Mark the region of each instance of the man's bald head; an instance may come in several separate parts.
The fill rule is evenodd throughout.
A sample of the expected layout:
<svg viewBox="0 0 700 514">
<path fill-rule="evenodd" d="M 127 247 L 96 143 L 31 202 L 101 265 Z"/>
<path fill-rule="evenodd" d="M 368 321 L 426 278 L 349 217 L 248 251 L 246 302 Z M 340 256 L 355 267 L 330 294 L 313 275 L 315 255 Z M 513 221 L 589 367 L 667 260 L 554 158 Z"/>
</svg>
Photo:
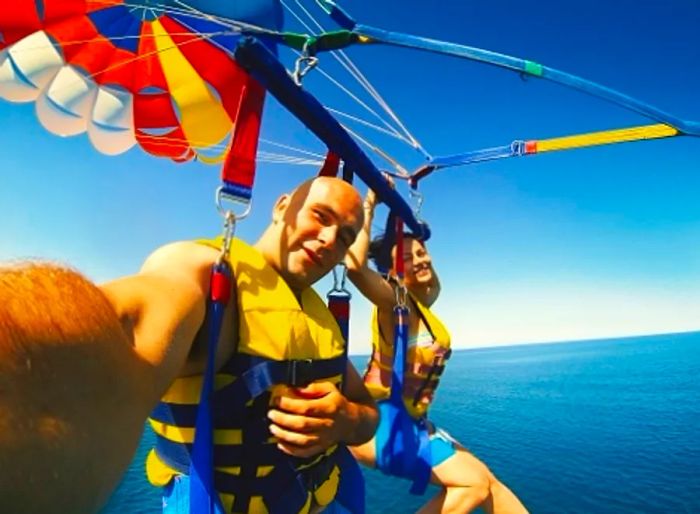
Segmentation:
<svg viewBox="0 0 700 514">
<path fill-rule="evenodd" d="M 326 274 L 342 260 L 348 248 L 354 241 L 363 223 L 362 199 L 357 190 L 345 181 L 334 177 L 318 177 L 304 182 L 293 191 L 280 197 L 273 208 L 273 222 L 256 246 L 260 249 L 270 264 L 275 267 L 292 289 L 299 290 L 306 288 Z"/>
</svg>

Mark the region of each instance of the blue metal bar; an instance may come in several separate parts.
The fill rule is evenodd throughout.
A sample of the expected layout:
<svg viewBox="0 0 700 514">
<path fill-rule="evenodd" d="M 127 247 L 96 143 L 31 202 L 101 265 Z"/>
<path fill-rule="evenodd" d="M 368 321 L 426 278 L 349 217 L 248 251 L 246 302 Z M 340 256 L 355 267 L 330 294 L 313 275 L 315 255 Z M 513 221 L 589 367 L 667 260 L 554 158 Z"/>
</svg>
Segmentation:
<svg viewBox="0 0 700 514">
<path fill-rule="evenodd" d="M 554 69 L 534 62 L 477 48 L 425 38 L 387 31 L 364 25 L 358 25 L 352 30 L 357 34 L 378 42 L 455 56 L 492 65 L 558 83 L 616 104 L 655 120 L 669 125 L 688 135 L 700 136 L 700 122 L 683 120 L 664 111 L 614 90 L 577 76 Z"/>
<path fill-rule="evenodd" d="M 235 52 L 235 59 L 243 67 L 284 106 L 325 143 L 329 150 L 340 156 L 370 188 L 376 192 L 379 198 L 401 217 L 414 233 L 421 236 L 428 229 L 418 221 L 409 205 L 395 190 L 391 188 L 370 160 L 331 114 L 311 95 L 295 84 L 281 64 L 269 50 L 255 38 L 247 37 L 241 40 Z"/>
<path fill-rule="evenodd" d="M 479 162 L 524 155 L 524 143 L 517 141 L 509 145 L 472 151 L 449 156 L 436 157 L 430 161 L 429 165 L 438 168 L 463 165 Z"/>
<path fill-rule="evenodd" d="M 405 47 L 454 56 L 512 70 L 522 74 L 545 79 L 603 99 L 643 115 L 651 119 L 670 125 L 686 135 L 700 136 L 700 121 L 687 121 L 612 89 L 574 75 L 551 68 L 532 61 L 468 46 L 379 29 L 371 26 L 358 24 L 344 11 L 331 0 L 318 0 L 336 23 L 360 36 L 368 37 L 373 42 Z"/>
</svg>

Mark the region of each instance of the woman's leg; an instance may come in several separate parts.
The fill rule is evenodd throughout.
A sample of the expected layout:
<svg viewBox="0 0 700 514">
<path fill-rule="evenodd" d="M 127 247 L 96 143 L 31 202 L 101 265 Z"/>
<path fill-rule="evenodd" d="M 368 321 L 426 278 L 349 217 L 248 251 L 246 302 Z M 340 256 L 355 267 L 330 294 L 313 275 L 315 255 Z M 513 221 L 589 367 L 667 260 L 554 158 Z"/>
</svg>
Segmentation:
<svg viewBox="0 0 700 514">
<path fill-rule="evenodd" d="M 445 432 L 441 430 L 436 430 L 431 436 L 430 444 L 433 463 L 431 482 L 444 489 L 419 510 L 419 514 L 448 513 L 466 514 L 481 506 L 488 514 L 527 514 L 527 510 L 513 493 L 495 477 L 488 467 Z M 361 464 L 371 468 L 376 468 L 376 454 L 377 442 L 376 437 L 362 445 L 349 448 L 351 453 Z M 385 436 L 381 426 L 377 433 L 381 437 Z"/>
<path fill-rule="evenodd" d="M 446 445 L 451 444 L 455 453 L 433 466 L 431 479 L 432 483 L 443 487 L 443 490 L 422 507 L 419 514 L 440 513 L 457 513 L 462 514 L 470 512 L 481 506 L 488 514 L 522 514 L 528 512 L 513 493 L 493 475 L 486 465 L 441 430 L 431 436 L 431 448 L 433 455 L 438 454 L 444 455 L 447 450 Z"/>
</svg>

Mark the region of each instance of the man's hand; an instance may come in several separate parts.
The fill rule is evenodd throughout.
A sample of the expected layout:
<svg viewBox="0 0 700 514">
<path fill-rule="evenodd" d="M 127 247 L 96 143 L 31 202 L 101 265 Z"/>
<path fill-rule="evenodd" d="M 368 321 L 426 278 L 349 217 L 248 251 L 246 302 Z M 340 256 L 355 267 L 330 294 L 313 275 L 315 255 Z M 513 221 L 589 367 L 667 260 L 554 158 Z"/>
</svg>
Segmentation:
<svg viewBox="0 0 700 514">
<path fill-rule="evenodd" d="M 269 430 L 278 440 L 278 448 L 285 453 L 298 457 L 309 457 L 319 454 L 338 442 L 344 441 L 344 431 L 348 425 L 348 412 L 354 405 L 345 398 L 332 382 L 318 382 L 301 389 L 286 388 L 282 394 L 273 397 L 272 406 L 267 415 L 272 422 Z"/>
</svg>

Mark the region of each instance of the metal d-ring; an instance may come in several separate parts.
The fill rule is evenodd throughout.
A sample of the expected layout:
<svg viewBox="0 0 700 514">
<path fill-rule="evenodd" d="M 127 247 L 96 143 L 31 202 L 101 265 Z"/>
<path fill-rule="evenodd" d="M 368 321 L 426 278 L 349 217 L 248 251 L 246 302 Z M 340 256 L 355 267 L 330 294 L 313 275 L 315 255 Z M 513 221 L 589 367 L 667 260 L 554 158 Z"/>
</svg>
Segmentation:
<svg viewBox="0 0 700 514">
<path fill-rule="evenodd" d="M 223 242 L 218 261 L 220 263 L 228 259 L 228 257 L 235 231 L 237 221 L 244 219 L 250 214 L 252 207 L 252 202 L 250 199 L 246 201 L 240 199 L 225 192 L 222 185 L 216 191 L 215 201 L 217 209 L 224 221 Z M 244 205 L 243 211 L 238 214 L 233 210 L 224 206 L 225 201 Z"/>
<path fill-rule="evenodd" d="M 402 279 L 397 278 L 397 282 L 394 288 L 396 302 L 395 309 L 407 308 L 408 302 L 408 291 Z"/>
<path fill-rule="evenodd" d="M 332 269 L 333 278 L 333 286 L 331 290 L 328 294 L 341 294 L 347 297 L 347 298 L 351 298 L 352 296 L 351 292 L 347 288 L 347 267 L 344 263 L 340 263 Z M 338 268 L 342 268 L 342 273 L 339 280 L 338 273 Z"/>
<path fill-rule="evenodd" d="M 316 42 L 315 38 L 308 38 L 304 44 L 301 54 L 295 63 L 295 68 L 292 77 L 297 86 L 301 86 L 301 82 L 304 76 L 315 67 L 318 65 L 319 60 L 311 51 Z"/>
</svg>

